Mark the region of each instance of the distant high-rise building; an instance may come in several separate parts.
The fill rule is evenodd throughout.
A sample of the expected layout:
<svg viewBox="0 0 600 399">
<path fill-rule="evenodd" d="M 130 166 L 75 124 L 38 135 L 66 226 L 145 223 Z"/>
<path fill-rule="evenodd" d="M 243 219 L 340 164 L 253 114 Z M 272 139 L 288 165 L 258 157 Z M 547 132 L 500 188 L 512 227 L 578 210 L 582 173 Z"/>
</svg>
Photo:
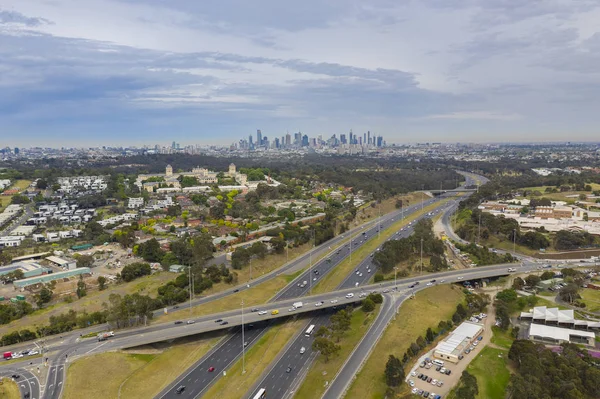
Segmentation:
<svg viewBox="0 0 600 399">
<path fill-rule="evenodd" d="M 340 140 L 341 144 L 345 144 L 347 143 L 346 139 L 346 135 L 344 134 L 340 134 Z"/>
<path fill-rule="evenodd" d="M 301 145 L 302 143 L 302 133 L 300 132 L 298 132 L 294 134 L 294 145 Z"/>
<path fill-rule="evenodd" d="M 257 136 L 256 145 L 260 147 L 263 143 L 262 138 L 262 133 L 260 129 L 258 129 L 257 132 Z"/>
<path fill-rule="evenodd" d="M 364 144 L 368 144 L 367 141 L 367 134 L 365 133 L 363 133 L 363 142 Z"/>
<path fill-rule="evenodd" d="M 280 148 L 280 140 L 279 138 L 275 138 L 274 145 L 275 148 L 278 149 Z"/>
<path fill-rule="evenodd" d="M 359 137 L 359 141 L 358 144 L 361 145 L 362 145 L 363 141 L 363 138 L 361 137 Z"/>
<path fill-rule="evenodd" d="M 171 147 L 173 149 L 177 148 L 176 147 L 176 143 L 177 142 L 173 141 Z"/>
<path fill-rule="evenodd" d="M 349 144 L 354 144 L 354 140 L 352 130 L 350 130 L 349 135 Z"/>
<path fill-rule="evenodd" d="M 285 137 L 285 145 L 289 147 L 290 145 L 291 147 L 291 136 L 288 132 Z"/>
<path fill-rule="evenodd" d="M 382 147 L 383 142 L 383 138 L 382 136 L 378 136 L 377 139 L 377 147 Z"/>
<path fill-rule="evenodd" d="M 371 138 L 370 131 L 368 131 L 367 134 L 367 145 L 371 145 Z"/>
<path fill-rule="evenodd" d="M 309 139 L 307 135 L 303 135 L 302 137 L 301 144 L 303 147 L 307 147 L 309 144 Z"/>
</svg>

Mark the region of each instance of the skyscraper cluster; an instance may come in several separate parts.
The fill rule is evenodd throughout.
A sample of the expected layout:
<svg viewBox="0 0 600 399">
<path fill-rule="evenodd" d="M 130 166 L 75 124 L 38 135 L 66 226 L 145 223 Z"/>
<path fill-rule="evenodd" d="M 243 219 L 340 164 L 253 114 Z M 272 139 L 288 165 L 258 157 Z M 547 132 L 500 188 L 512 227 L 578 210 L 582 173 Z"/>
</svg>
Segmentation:
<svg viewBox="0 0 600 399">
<path fill-rule="evenodd" d="M 362 134 L 355 134 L 350 130 L 349 134 L 340 134 L 338 139 L 334 133 L 328 140 L 323 140 L 321 135 L 315 138 L 311 138 L 306 134 L 298 132 L 292 134 L 288 133 L 280 137 L 276 137 L 272 140 L 262 134 L 260 128 L 256 133 L 256 140 L 253 135 L 249 135 L 247 139 L 241 139 L 238 144 L 233 144 L 232 148 L 247 150 L 288 149 L 307 148 L 317 148 L 328 147 L 333 148 L 343 146 L 363 147 L 367 148 L 384 147 L 386 144 L 382 136 L 377 136 L 368 131 Z"/>
</svg>

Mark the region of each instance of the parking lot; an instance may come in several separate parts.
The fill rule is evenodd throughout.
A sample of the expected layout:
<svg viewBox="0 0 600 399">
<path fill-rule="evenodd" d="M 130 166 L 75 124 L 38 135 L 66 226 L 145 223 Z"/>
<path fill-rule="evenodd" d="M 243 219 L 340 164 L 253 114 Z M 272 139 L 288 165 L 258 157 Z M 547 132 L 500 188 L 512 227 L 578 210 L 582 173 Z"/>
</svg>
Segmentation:
<svg viewBox="0 0 600 399">
<path fill-rule="evenodd" d="M 433 349 L 422 356 L 407 374 L 407 382 L 411 387 L 412 393 L 423 397 L 436 399 L 445 398 L 450 391 L 458 382 L 462 373 L 470 363 L 489 342 L 491 337 L 491 328 L 494 324 L 495 320 L 495 314 L 493 309 L 490 309 L 491 313 L 479 321 L 484 323 L 484 328 L 483 332 L 463 354 L 464 358 L 456 364 L 448 361 L 441 361 L 433 357 Z"/>
</svg>

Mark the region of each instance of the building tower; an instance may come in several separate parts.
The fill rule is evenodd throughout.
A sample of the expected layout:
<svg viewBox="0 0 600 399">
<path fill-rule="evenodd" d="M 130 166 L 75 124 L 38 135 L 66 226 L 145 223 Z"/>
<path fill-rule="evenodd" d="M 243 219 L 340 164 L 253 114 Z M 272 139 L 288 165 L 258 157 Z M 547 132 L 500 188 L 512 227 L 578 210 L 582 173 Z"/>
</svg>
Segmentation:
<svg viewBox="0 0 600 399">
<path fill-rule="evenodd" d="M 236 168 L 235 164 L 231 163 L 229 166 L 229 175 L 230 177 L 234 177 L 236 173 Z"/>
<path fill-rule="evenodd" d="M 166 166 L 166 168 L 165 173 L 166 177 L 171 177 L 173 174 L 173 169 L 171 165 L 170 164 Z"/>
</svg>

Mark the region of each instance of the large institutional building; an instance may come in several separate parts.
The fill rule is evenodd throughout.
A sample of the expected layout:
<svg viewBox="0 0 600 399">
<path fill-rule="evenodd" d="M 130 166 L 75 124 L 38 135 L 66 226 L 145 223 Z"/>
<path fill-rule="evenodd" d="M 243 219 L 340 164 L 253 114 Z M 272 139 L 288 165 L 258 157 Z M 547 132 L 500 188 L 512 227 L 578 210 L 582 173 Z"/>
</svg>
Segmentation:
<svg viewBox="0 0 600 399">
<path fill-rule="evenodd" d="M 190 177 L 195 177 L 198 181 L 199 185 L 209 185 L 218 183 L 217 172 L 211 171 L 205 168 L 195 167 L 191 172 L 173 173 L 173 169 L 171 165 L 167 165 L 164 174 L 139 174 L 135 184 L 142 189 L 142 188 L 150 192 L 154 191 L 154 188 L 163 184 L 180 190 L 181 186 L 178 178 L 179 176 Z M 246 185 L 247 181 L 247 175 L 240 173 L 236 171 L 236 167 L 232 162 L 229 166 L 228 172 L 225 175 L 236 180 L 239 185 Z M 161 179 L 164 181 L 153 181 Z"/>
</svg>

